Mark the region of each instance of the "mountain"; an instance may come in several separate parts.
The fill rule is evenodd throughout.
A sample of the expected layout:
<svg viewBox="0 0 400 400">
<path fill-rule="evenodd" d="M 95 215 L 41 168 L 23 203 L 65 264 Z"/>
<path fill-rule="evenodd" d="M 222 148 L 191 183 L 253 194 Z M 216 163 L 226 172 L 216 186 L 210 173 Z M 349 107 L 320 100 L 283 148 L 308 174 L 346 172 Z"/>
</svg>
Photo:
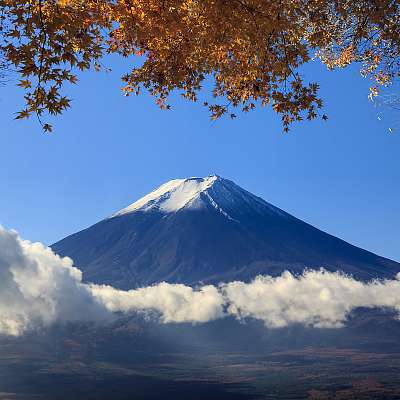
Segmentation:
<svg viewBox="0 0 400 400">
<path fill-rule="evenodd" d="M 65 238 L 52 246 L 53 250 L 63 256 L 70 256 L 84 273 L 84 279 L 91 282 L 109 284 L 122 289 L 127 289 L 163 281 L 191 284 L 239 280 L 248 280 L 259 274 L 279 275 L 286 269 L 298 274 L 306 268 L 325 268 L 329 270 L 340 270 L 364 280 L 379 277 L 393 277 L 400 269 L 400 264 L 354 246 L 328 234 L 296 218 L 243 189 L 231 181 L 217 176 L 172 180 L 129 206 L 88 228 Z"/>
</svg>

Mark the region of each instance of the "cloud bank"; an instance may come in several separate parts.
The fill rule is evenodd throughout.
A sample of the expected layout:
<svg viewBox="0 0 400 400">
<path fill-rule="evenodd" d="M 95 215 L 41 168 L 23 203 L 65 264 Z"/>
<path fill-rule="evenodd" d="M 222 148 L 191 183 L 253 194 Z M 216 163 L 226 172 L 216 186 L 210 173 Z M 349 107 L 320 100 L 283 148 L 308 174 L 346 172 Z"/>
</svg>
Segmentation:
<svg viewBox="0 0 400 400">
<path fill-rule="evenodd" d="M 163 282 L 160 284 L 134 290 L 126 291 L 117 290 L 110 286 L 100 285 L 90 285 L 90 289 L 94 297 L 102 303 L 110 312 L 133 312 L 137 311 L 142 312 L 153 311 L 160 315 L 161 321 L 165 323 L 202 323 L 214 320 L 225 316 L 224 310 L 225 300 L 220 290 L 216 287 L 211 285 L 204 286 L 195 291 L 192 287 L 181 284 L 171 284 Z"/>
<path fill-rule="evenodd" d="M 400 273 L 394 280 L 374 281 L 367 283 L 361 282 L 340 273 L 331 273 L 323 270 L 317 271 L 310 270 L 297 277 L 288 272 L 284 272 L 281 276 L 273 278 L 268 276 L 257 277 L 252 283 L 234 282 L 226 284 L 221 287 L 228 306 L 227 313 L 240 318 L 250 317 L 262 320 L 267 327 L 277 328 L 297 323 L 312 327 L 327 328 L 334 328 L 341 327 L 352 310 L 362 307 L 369 308 L 390 308 L 400 312 Z"/>
<path fill-rule="evenodd" d="M 29 330 L 48 326 L 56 322 L 75 321 L 108 321 L 118 312 L 129 313 L 139 312 L 157 315 L 161 323 L 202 323 L 229 316 L 234 316 L 239 319 L 253 318 L 262 320 L 268 328 L 284 327 L 293 324 L 301 324 L 312 327 L 337 328 L 343 326 L 350 312 L 358 307 L 375 308 L 389 308 L 400 312 L 400 273 L 394 280 L 375 281 L 364 283 L 342 274 L 323 271 L 306 271 L 298 277 L 286 272 L 278 277 L 261 276 L 249 283 L 232 282 L 216 286 L 208 285 L 196 289 L 182 284 L 161 283 L 153 286 L 127 291 L 118 290 L 110 286 L 82 283 L 82 272 L 74 266 L 72 259 L 59 257 L 49 248 L 39 243 L 32 243 L 21 239 L 16 232 L 6 230 L 0 226 L 0 334 L 18 336 Z"/>
<path fill-rule="evenodd" d="M 71 258 L 61 258 L 53 253 L 51 249 L 39 243 L 30 243 L 19 238 L 16 232 L 6 230 L 0 226 L 0 333 L 11 335 L 19 335 L 29 328 L 48 325 L 59 320 L 71 321 L 78 320 L 97 320 L 108 318 L 109 314 L 104 305 L 93 296 L 87 286 L 82 284 L 82 274 L 80 270 L 74 267 Z"/>
</svg>

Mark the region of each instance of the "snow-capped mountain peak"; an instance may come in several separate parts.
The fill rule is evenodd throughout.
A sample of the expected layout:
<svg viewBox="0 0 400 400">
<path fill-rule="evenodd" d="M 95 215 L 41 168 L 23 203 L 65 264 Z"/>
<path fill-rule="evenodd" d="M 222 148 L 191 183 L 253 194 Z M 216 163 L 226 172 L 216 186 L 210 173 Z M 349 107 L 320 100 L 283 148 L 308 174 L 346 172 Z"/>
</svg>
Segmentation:
<svg viewBox="0 0 400 400">
<path fill-rule="evenodd" d="M 176 179 L 169 181 L 135 202 L 112 215 L 111 218 L 129 214 L 135 212 L 158 211 L 164 213 L 174 213 L 182 209 L 191 210 L 198 210 L 207 206 L 214 209 L 225 217 L 231 220 L 236 220 L 235 215 L 249 208 L 256 212 L 279 215 L 285 218 L 291 217 L 288 214 L 268 203 L 262 199 L 243 189 L 230 180 L 221 177 L 217 175 L 211 175 L 203 178 L 195 177 L 184 179 Z"/>
<path fill-rule="evenodd" d="M 178 211 L 185 207 L 190 207 L 195 208 L 201 206 L 201 202 L 199 197 L 201 193 L 206 193 L 214 185 L 224 180 L 215 174 L 204 178 L 198 178 L 196 177 L 184 179 L 176 179 L 169 181 L 127 207 L 117 212 L 112 216 L 118 216 L 137 211 L 148 211 L 154 209 L 167 213 Z"/>
<path fill-rule="evenodd" d="M 172 180 L 110 217 L 53 245 L 53 249 L 62 256 L 70 256 L 83 270 L 86 281 L 127 289 L 164 281 L 191 284 L 210 282 L 216 283 L 237 280 L 249 280 L 260 274 L 277 275 L 288 269 L 294 273 L 302 273 L 305 268 L 325 268 L 331 271 L 340 270 L 365 280 L 380 277 L 392 277 L 400 271 L 400 264 L 352 246 L 305 223 L 249 192 L 227 179 L 213 175 L 208 177 Z"/>
</svg>

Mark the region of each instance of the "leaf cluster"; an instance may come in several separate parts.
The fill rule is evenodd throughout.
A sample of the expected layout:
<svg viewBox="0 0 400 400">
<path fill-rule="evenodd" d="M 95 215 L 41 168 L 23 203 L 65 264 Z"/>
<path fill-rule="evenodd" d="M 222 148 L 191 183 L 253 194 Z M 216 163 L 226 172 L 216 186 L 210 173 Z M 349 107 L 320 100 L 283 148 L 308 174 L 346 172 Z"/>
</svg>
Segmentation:
<svg viewBox="0 0 400 400">
<path fill-rule="evenodd" d="M 101 59 L 105 53 L 114 53 L 126 57 L 140 57 L 143 64 L 134 67 L 122 77 L 124 95 L 139 94 L 143 89 L 154 96 L 160 109 L 169 109 L 168 100 L 172 91 L 178 91 L 186 99 L 196 102 L 207 78 L 212 78 L 213 86 L 210 98 L 204 104 L 209 110 L 213 120 L 225 115 L 236 118 L 236 109 L 247 112 L 261 106 L 269 106 L 281 116 L 284 132 L 294 122 L 321 116 L 322 101 L 318 94 L 319 85 L 315 82 L 306 82 L 299 72 L 301 66 L 317 57 L 331 69 L 344 67 L 353 63 L 360 63 L 362 75 L 372 77 L 371 96 L 378 95 L 379 87 L 388 85 L 399 76 L 400 28 L 399 4 L 397 0 L 148 0 L 0 0 L 1 50 L 20 75 L 19 85 L 25 90 L 25 108 L 18 113 L 17 118 L 26 118 L 35 113 L 41 122 L 42 114 L 58 115 L 70 106 L 70 99 L 63 94 L 63 86 L 67 83 L 76 84 L 76 70 L 101 69 Z M 44 130 L 51 131 L 51 125 L 42 123 Z"/>
</svg>

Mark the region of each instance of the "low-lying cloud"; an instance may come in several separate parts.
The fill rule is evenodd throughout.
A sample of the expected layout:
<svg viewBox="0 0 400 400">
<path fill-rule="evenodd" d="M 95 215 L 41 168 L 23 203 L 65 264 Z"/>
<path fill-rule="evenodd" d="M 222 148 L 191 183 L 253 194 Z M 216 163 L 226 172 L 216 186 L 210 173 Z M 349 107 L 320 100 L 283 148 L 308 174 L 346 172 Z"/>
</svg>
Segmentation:
<svg viewBox="0 0 400 400">
<path fill-rule="evenodd" d="M 195 291 L 192 287 L 181 284 L 171 284 L 163 282 L 159 284 L 143 288 L 127 291 L 118 290 L 110 286 L 100 285 L 90 285 L 90 289 L 94 297 L 103 304 L 110 312 L 133 312 L 137 311 L 142 312 L 152 311 L 158 313 L 162 322 L 167 323 L 202 323 L 224 317 L 224 307 L 225 301 L 220 289 L 212 285 L 204 286 Z"/>
<path fill-rule="evenodd" d="M 53 253 L 51 249 L 39 243 L 30 243 L 19 238 L 16 232 L 6 230 L 0 226 L 0 333 L 11 335 L 19 335 L 28 329 L 48 325 L 59 320 L 71 321 L 84 319 L 89 320 L 97 320 L 109 318 L 109 313 L 103 304 L 94 297 L 87 286 L 81 283 L 82 279 L 82 272 L 73 266 L 72 260 L 68 258 L 61 258 Z"/>
<path fill-rule="evenodd" d="M 268 276 L 257 277 L 252 283 L 234 282 L 223 285 L 222 290 L 228 306 L 227 313 L 240 318 L 250 317 L 262 320 L 267 327 L 283 327 L 297 323 L 312 327 L 329 328 L 341 327 L 352 310 L 362 307 L 369 308 L 390 308 L 400 311 L 400 273 L 394 280 L 374 281 L 367 283 L 361 282 L 340 273 L 333 273 L 322 270 L 318 271 L 309 270 L 297 277 L 288 272 L 284 272 L 281 276 L 273 278 Z"/>
<path fill-rule="evenodd" d="M 298 277 L 286 272 L 279 277 L 259 276 L 250 283 L 236 282 L 194 288 L 181 284 L 162 283 L 139 289 L 124 291 L 105 285 L 83 284 L 81 271 L 73 266 L 72 259 L 59 257 L 49 248 L 39 243 L 32 243 L 21 239 L 16 232 L 6 230 L 0 226 L 0 334 L 18 336 L 29 330 L 48 326 L 56 322 L 75 321 L 108 321 L 118 312 L 127 313 L 140 312 L 158 316 L 161 323 L 202 323 L 229 316 L 234 316 L 239 319 L 253 318 L 261 320 L 270 328 L 283 327 L 293 324 L 301 324 L 312 327 L 337 328 L 343 326 L 350 312 L 358 307 L 375 308 L 389 308 L 400 312 L 400 273 L 395 279 L 363 283 L 343 274 L 324 271 L 306 271 Z"/>
</svg>

